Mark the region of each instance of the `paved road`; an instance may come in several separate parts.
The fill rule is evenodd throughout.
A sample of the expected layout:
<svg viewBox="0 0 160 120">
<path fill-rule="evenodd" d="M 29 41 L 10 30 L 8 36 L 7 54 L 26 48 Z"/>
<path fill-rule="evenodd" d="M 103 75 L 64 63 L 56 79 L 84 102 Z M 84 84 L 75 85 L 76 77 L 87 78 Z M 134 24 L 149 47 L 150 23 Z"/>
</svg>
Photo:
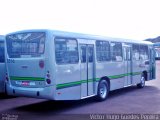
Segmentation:
<svg viewBox="0 0 160 120">
<path fill-rule="evenodd" d="M 61 120 L 62 119 L 64 120 L 69 119 L 77 119 L 77 116 L 81 115 L 80 119 L 81 118 L 86 118 L 85 114 L 87 115 L 89 120 L 89 114 L 121 114 L 125 113 L 130 114 L 160 114 L 160 61 L 157 62 L 157 63 L 157 79 L 153 81 L 146 82 L 146 87 L 142 89 L 137 89 L 137 87 L 135 86 L 114 91 L 113 91 L 109 94 L 109 98 L 106 101 L 102 102 L 96 102 L 95 100 L 91 99 L 82 100 L 76 101 L 58 101 L 58 102 L 39 99 L 20 97 L 8 97 L 1 95 L 0 98 L 0 114 L 1 119 L 5 120 L 6 117 L 13 118 L 19 117 L 18 118 L 19 120 L 24 119 L 33 119 L 37 118 L 39 120 L 44 119 L 48 120 L 50 119 L 54 120 L 62 116 Z"/>
</svg>

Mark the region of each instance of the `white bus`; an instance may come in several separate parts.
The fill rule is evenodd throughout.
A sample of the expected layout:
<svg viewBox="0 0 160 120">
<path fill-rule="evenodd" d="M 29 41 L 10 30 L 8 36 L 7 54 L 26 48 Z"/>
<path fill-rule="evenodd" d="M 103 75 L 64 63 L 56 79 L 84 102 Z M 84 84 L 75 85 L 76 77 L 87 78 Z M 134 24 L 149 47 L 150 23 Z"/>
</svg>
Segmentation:
<svg viewBox="0 0 160 120">
<path fill-rule="evenodd" d="M 5 65 L 5 61 L 4 48 L 4 41 L 5 37 L 1 35 L 0 36 L 0 93 L 4 93 L 5 91 L 5 76 L 6 72 Z"/>
<path fill-rule="evenodd" d="M 10 95 L 20 96 L 24 96 L 49 99 L 54 100 L 77 100 L 86 98 L 94 96 L 101 101 L 106 99 L 110 91 L 132 85 L 137 85 L 139 88 L 143 88 L 145 85 L 145 81 L 155 79 L 155 68 L 154 51 L 152 43 L 144 41 L 138 41 L 122 39 L 118 39 L 106 37 L 98 36 L 67 32 L 51 30 L 25 30 L 12 33 L 6 35 L 6 51 L 7 81 L 7 93 Z"/>
</svg>

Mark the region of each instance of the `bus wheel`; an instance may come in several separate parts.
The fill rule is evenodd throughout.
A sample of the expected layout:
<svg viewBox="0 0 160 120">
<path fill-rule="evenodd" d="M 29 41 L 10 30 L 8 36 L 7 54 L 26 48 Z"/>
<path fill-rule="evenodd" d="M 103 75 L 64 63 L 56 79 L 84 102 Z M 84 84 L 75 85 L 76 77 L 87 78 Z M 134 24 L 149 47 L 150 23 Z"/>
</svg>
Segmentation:
<svg viewBox="0 0 160 120">
<path fill-rule="evenodd" d="M 108 88 L 108 82 L 105 81 L 107 80 L 101 80 L 98 86 L 98 91 L 97 96 L 96 96 L 98 101 L 103 101 L 108 97 L 109 89 L 108 90 L 109 86 Z"/>
<path fill-rule="evenodd" d="M 143 88 L 145 85 L 145 78 L 143 74 L 141 77 L 141 82 L 138 84 L 137 85 L 138 88 Z"/>
</svg>

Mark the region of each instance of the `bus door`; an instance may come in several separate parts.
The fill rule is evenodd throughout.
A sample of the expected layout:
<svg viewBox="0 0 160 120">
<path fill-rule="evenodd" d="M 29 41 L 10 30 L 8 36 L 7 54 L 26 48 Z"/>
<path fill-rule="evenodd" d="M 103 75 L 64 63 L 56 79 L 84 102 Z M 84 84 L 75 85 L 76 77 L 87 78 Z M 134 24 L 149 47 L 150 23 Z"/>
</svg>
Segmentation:
<svg viewBox="0 0 160 120">
<path fill-rule="evenodd" d="M 125 79 L 124 86 L 127 86 L 132 84 L 132 74 L 131 76 L 132 71 L 132 67 L 131 54 L 131 47 L 129 46 L 124 46 L 124 62 L 125 66 L 124 69 Z"/>
<path fill-rule="evenodd" d="M 81 85 L 81 95 L 82 99 L 84 97 L 90 96 L 94 94 L 94 45 L 92 44 L 81 44 L 80 47 L 80 54 L 81 60 L 80 71 L 82 84 Z"/>
<path fill-rule="evenodd" d="M 155 60 L 155 51 L 151 46 L 150 50 L 149 54 L 150 52 L 150 71 L 149 69 L 150 73 L 150 80 L 157 78 L 156 77 L 156 67 L 155 63 L 156 65 Z"/>
</svg>

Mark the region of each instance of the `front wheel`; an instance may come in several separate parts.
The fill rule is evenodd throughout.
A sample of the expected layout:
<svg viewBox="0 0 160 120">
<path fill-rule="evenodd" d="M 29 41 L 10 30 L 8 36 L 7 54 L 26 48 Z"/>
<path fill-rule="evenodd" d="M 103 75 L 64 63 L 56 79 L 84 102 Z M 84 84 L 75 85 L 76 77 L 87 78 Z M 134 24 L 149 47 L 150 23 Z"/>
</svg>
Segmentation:
<svg viewBox="0 0 160 120">
<path fill-rule="evenodd" d="M 97 96 L 96 96 L 98 101 L 102 101 L 106 100 L 108 96 L 109 91 L 108 87 L 109 88 L 108 82 L 105 81 L 107 80 L 101 80 L 98 86 Z"/>
<path fill-rule="evenodd" d="M 143 74 L 141 77 L 141 82 L 138 84 L 137 85 L 138 88 L 143 88 L 145 85 L 145 78 Z"/>
</svg>

